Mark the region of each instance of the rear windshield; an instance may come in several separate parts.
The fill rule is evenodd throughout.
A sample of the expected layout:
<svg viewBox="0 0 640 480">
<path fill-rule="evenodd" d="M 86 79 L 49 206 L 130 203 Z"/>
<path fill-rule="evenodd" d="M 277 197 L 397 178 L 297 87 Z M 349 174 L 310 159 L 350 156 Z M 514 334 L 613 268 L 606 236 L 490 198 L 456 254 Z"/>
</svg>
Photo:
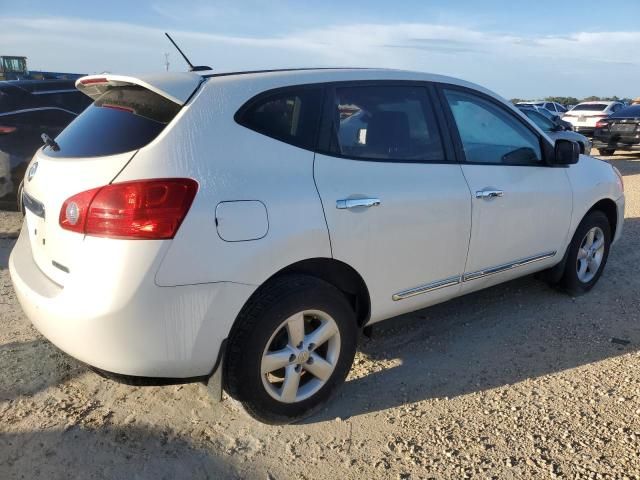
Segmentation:
<svg viewBox="0 0 640 480">
<path fill-rule="evenodd" d="M 605 110 L 608 106 L 608 104 L 598 103 L 594 104 L 580 104 L 576 106 L 571 110 L 576 111 L 581 110 L 594 111 L 601 111 Z"/>
<path fill-rule="evenodd" d="M 111 155 L 137 150 L 151 142 L 175 116 L 181 107 L 177 104 L 140 86 L 118 86 L 109 89 L 97 99 L 65 129 L 55 139 L 61 149 L 55 151 L 49 147 L 45 148 L 47 155 L 55 157 L 89 157 Z"/>
<path fill-rule="evenodd" d="M 633 105 L 628 107 L 624 108 L 613 114 L 610 118 L 636 118 L 640 117 L 640 105 Z"/>
</svg>

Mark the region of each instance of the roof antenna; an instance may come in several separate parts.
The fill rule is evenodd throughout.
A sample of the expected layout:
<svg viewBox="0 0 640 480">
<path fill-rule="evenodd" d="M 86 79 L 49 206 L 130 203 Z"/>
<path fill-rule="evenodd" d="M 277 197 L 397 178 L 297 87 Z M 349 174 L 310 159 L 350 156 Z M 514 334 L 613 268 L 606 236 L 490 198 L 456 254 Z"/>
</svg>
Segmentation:
<svg viewBox="0 0 640 480">
<path fill-rule="evenodd" d="M 212 70 L 212 68 L 208 66 L 194 66 L 183 52 L 178 46 L 172 38 L 166 31 L 165 34 L 166 36 L 178 51 L 184 59 L 189 66 L 189 71 L 201 71 Z"/>
</svg>

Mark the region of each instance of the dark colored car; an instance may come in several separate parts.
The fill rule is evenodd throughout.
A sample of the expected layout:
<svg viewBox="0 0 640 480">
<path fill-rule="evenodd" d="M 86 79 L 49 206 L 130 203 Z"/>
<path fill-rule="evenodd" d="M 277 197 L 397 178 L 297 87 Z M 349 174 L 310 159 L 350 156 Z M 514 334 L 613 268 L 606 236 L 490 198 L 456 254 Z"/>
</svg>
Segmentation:
<svg viewBox="0 0 640 480">
<path fill-rule="evenodd" d="M 616 150 L 631 151 L 636 150 L 640 150 L 640 105 L 632 105 L 614 113 L 608 117 L 598 121 L 595 128 L 593 146 L 598 149 L 601 155 L 613 155 Z"/>
<path fill-rule="evenodd" d="M 41 134 L 45 133 L 54 138 L 80 113 L 91 103 L 91 99 L 77 90 L 73 80 L 19 80 L 19 81 L 0 81 L 0 209 L 15 209 L 18 204 L 18 193 L 27 165 L 38 148 L 42 146 Z"/>
</svg>

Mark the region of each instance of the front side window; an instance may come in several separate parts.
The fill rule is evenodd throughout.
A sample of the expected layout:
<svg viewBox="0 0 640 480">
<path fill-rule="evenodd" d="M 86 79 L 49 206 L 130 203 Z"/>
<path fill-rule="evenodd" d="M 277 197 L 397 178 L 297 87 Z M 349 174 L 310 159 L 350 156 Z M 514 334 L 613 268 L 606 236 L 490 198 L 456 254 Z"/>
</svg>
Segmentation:
<svg viewBox="0 0 640 480">
<path fill-rule="evenodd" d="M 539 138 L 514 116 L 494 103 L 477 95 L 457 90 L 444 89 L 444 93 L 458 129 L 467 162 L 472 163 L 526 165 L 535 165 L 542 163 L 542 155 Z"/>
<path fill-rule="evenodd" d="M 287 89 L 283 91 L 265 95 L 256 100 L 249 103 L 247 108 L 241 111 L 237 117 L 238 123 L 265 135 L 304 148 L 313 149 L 321 110 L 322 92 L 321 88 L 301 88 L 299 89 Z"/>
<path fill-rule="evenodd" d="M 332 109 L 333 114 L 331 152 L 339 155 L 354 158 L 393 161 L 444 161 L 444 153 L 439 131 L 425 88 L 417 86 L 350 86 L 336 89 Z"/>
</svg>

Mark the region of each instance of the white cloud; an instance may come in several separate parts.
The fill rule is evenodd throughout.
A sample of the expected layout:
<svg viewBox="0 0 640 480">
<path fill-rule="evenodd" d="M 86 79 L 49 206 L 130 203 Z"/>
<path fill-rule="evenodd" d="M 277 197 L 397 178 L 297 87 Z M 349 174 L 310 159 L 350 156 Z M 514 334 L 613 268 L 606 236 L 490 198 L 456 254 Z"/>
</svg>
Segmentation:
<svg viewBox="0 0 640 480">
<path fill-rule="evenodd" d="M 561 36 L 541 36 L 535 37 L 493 33 L 450 25 L 396 24 L 360 24 L 329 26 L 259 37 L 224 35 L 190 31 L 170 32 L 195 64 L 207 64 L 221 71 L 227 70 L 303 66 L 374 66 L 411 69 L 454 75 L 483 84 L 506 96 L 532 97 L 552 94 L 582 96 L 593 94 L 616 94 L 622 96 L 637 96 L 636 87 L 640 72 L 636 51 L 640 41 L 640 32 L 567 33 Z M 164 52 L 171 52 L 172 69 L 184 69 L 184 64 L 165 38 L 161 29 L 120 22 L 107 22 L 65 18 L 5 18 L 0 19 L 0 43 L 6 53 L 28 55 L 31 68 L 59 71 L 125 71 L 129 72 L 158 70 L 163 68 Z"/>
</svg>

